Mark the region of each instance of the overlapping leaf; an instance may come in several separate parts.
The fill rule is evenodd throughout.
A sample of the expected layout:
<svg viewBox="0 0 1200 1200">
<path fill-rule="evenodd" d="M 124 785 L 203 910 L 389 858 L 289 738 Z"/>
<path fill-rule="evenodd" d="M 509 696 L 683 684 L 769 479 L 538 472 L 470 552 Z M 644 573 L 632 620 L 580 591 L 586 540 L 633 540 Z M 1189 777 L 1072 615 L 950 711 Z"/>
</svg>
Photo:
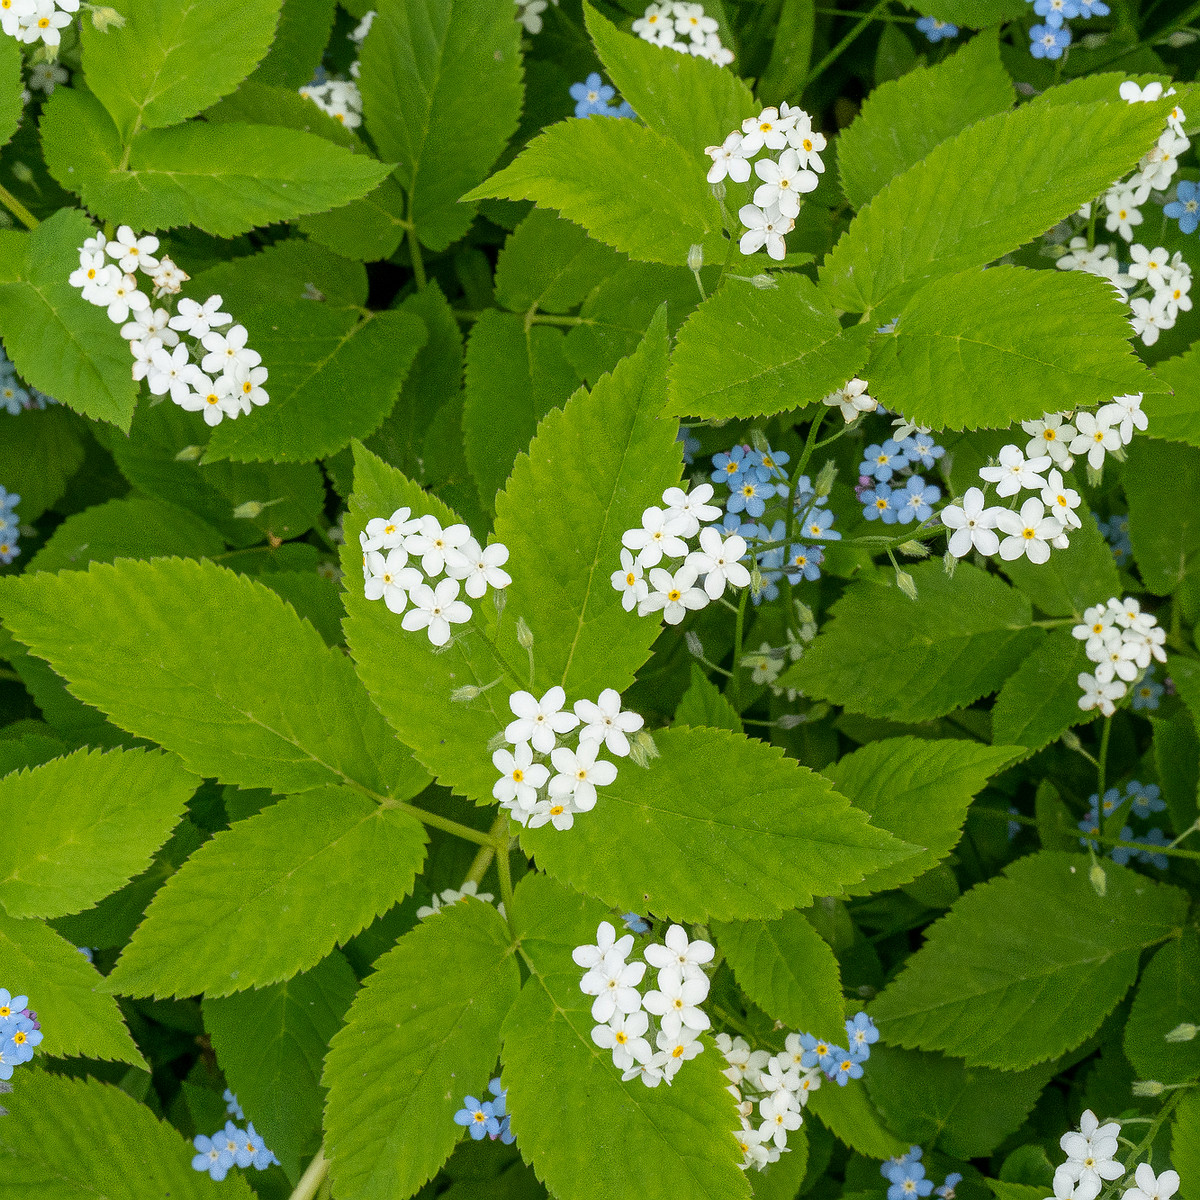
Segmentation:
<svg viewBox="0 0 1200 1200">
<path fill-rule="evenodd" d="M 1130 537 L 1138 567 L 1147 589 L 1158 595 L 1168 595 L 1200 567 L 1200 511 L 1190 504 L 1162 504 L 1162 481 L 1170 480 L 1172 489 L 1182 496 L 1194 495 L 1200 487 L 1200 449 L 1176 443 L 1136 437 L 1128 449 L 1129 463 L 1122 477 L 1129 505 Z"/>
<path fill-rule="evenodd" d="M 1200 939 L 1194 929 L 1186 929 L 1181 937 L 1160 948 L 1144 970 L 1136 992 L 1123 1037 L 1125 1053 L 1140 1077 L 1168 1084 L 1182 1083 L 1200 1077 L 1200 1046 L 1195 1039 L 1184 1041 L 1168 1041 L 1167 1036 L 1180 1025 L 1193 1023 L 1200 1010 Z"/>
</svg>

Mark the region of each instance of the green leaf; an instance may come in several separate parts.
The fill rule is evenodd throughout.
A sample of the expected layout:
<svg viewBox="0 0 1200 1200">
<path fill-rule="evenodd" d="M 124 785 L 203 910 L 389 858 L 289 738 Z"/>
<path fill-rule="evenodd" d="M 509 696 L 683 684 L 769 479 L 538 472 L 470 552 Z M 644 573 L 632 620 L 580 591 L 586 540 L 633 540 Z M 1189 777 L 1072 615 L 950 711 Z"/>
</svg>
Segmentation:
<svg viewBox="0 0 1200 1200">
<path fill-rule="evenodd" d="M 1080 672 L 1091 672 L 1093 666 L 1086 657 L 1083 643 L 1072 636 L 1068 628 L 1054 631 L 1032 651 L 1003 684 L 992 710 L 992 737 L 997 744 L 1025 747 L 1031 753 L 1056 740 L 1072 726 L 1088 723 L 1099 715 L 1097 710 L 1086 712 L 1079 708 L 1078 701 L 1082 693 L 1077 681 Z M 1106 595 L 1097 592 L 1097 602 Z M 1114 588 L 1108 595 L 1118 594 Z"/>
<path fill-rule="evenodd" d="M 914 722 L 936 718 L 996 690 L 1045 634 L 1032 627 L 1029 600 L 994 576 L 963 563 L 950 580 L 939 563 L 923 563 L 911 568 L 919 599 L 915 603 L 896 588 L 870 580 L 851 585 L 831 609 L 832 616 L 802 658 L 777 680 L 779 687 L 799 686 L 814 698 L 828 700 L 855 712 L 895 721 Z"/>
<path fill-rule="evenodd" d="M 1099 897 L 1089 878 L 1089 860 L 1085 855 L 1043 852 L 1015 861 L 1000 875 L 966 893 L 943 919 L 926 931 L 926 940 L 870 1008 L 885 1043 L 944 1052 L 965 1058 L 968 1065 L 1020 1070 L 1073 1049 L 1096 1030 L 1106 1015 L 1119 1003 L 1136 976 L 1140 951 L 1177 934 L 1186 912 L 1186 894 L 1106 861 L 1107 893 Z"/>
<path fill-rule="evenodd" d="M 37 1053 L 56 1057 L 75 1056 L 122 1062 L 149 1069 L 130 1036 L 113 996 L 104 994 L 104 979 L 75 947 L 40 920 L 18 920 L 0 912 L 0 976 L 9 982 L 10 991 L 28 994 L 45 1035 Z"/>
<path fill-rule="evenodd" d="M 1181 937 L 1160 948 L 1142 974 L 1124 1032 L 1124 1051 L 1140 1078 L 1167 1084 L 1183 1083 L 1200 1077 L 1200 1040 L 1169 1042 L 1165 1036 L 1182 1023 L 1200 1024 L 1200 939 L 1194 929 L 1185 929 Z"/>
<path fill-rule="evenodd" d="M 703 158 L 706 146 L 721 144 L 731 131 L 740 130 L 743 119 L 756 115 L 760 108 L 749 88 L 733 71 L 686 53 L 662 54 L 662 48 L 620 30 L 589 4 L 584 7 L 585 23 L 603 67 L 622 98 L 632 106 L 639 118 L 658 134 L 679 144 L 698 163 L 704 162 L 705 174 L 710 164 Z"/>
<path fill-rule="evenodd" d="M 279 17 L 281 0 L 125 0 L 119 5 L 125 22 L 99 31 L 90 20 L 81 22 L 83 67 L 89 88 L 101 101 L 127 140 L 136 130 L 172 126 L 198 114 L 235 88 L 254 69 L 270 48 Z"/>
<path fill-rule="evenodd" d="M 1017 5 L 1023 0 L 921 0 L 916 10 L 939 19 L 973 28 L 981 28 L 1007 20 L 1020 18 L 1027 10 Z"/>
<path fill-rule="evenodd" d="M 681 452 L 675 441 L 677 423 L 658 418 L 665 399 L 667 352 L 665 317 L 657 317 L 638 350 L 588 392 L 578 391 L 561 410 L 552 411 L 542 422 L 528 452 L 518 458 L 505 491 L 496 496 L 496 537 L 510 549 L 507 612 L 500 646 L 514 662 L 525 657 L 515 639 L 515 616 L 524 617 L 535 637 L 534 649 L 538 686 L 563 685 L 571 703 L 610 687 L 623 692 L 648 657 L 660 624 L 625 611 L 609 576 L 620 567 L 621 536 L 626 529 L 640 528 L 643 509 L 661 503 L 663 490 L 679 481 Z"/>
<path fill-rule="evenodd" d="M 206 998 L 203 1004 L 204 1023 L 223 1073 L 247 1115 L 292 1179 L 299 1178 L 304 1159 L 314 1155 L 320 1142 L 321 1114 L 324 1093 L 320 1080 L 326 1050 L 359 986 L 346 958 L 336 951 L 310 970 L 265 988 L 243 991 L 224 998 Z"/>
<path fill-rule="evenodd" d="M 824 299 L 807 276 L 783 272 L 772 277 L 776 286 L 762 290 L 747 282 L 732 280 L 696 310 L 680 331 L 671 367 L 669 413 L 710 418 L 742 418 L 772 414 L 812 404 L 846 383 L 867 360 L 871 329 L 863 324 L 844 330 Z"/>
<path fill-rule="evenodd" d="M 409 893 L 424 858 L 425 833 L 414 817 L 343 788 L 329 788 L 283 799 L 207 841 L 156 894 L 144 919 L 107 980 L 108 990 L 121 995 L 190 996 L 201 992 L 217 997 L 278 982 L 310 968 Z"/>
<path fill-rule="evenodd" d="M 869 743 L 825 770 L 835 787 L 868 815 L 873 825 L 923 849 L 919 854 L 872 874 L 848 892 L 863 895 L 909 883 L 944 859 L 958 843 L 971 801 L 991 777 L 1010 763 L 1018 752 L 1009 745 L 984 746 L 967 740 L 902 737 Z"/>
<path fill-rule="evenodd" d="M 646 770 L 624 759 L 615 782 L 601 790 L 597 807 L 576 821 L 568 837 L 549 825 L 520 831 L 522 847 L 549 874 L 603 900 L 620 911 L 648 911 L 680 921 L 775 919 L 788 909 L 810 905 L 814 896 L 836 895 L 870 873 L 910 857 L 914 848 L 869 825 L 865 816 L 819 776 L 785 755 L 781 749 L 723 730 L 681 728 L 657 731 L 654 736 L 660 754 Z M 697 776 L 696 763 L 712 764 L 715 769 Z"/>
<path fill-rule="evenodd" d="M 624 1084 L 608 1053 L 591 1041 L 590 999 L 579 991 L 580 970 L 570 958 L 574 946 L 594 941 L 598 922 L 611 916 L 602 905 L 544 877 L 530 874 L 518 886 L 510 918 L 532 973 L 504 1026 L 503 1078 L 514 1129 L 519 1132 L 521 1150 L 551 1194 L 564 1200 L 590 1200 L 600 1194 L 613 1200 L 734 1200 L 751 1194 L 732 1133 L 738 1127 L 732 1099 L 724 1090 L 720 1054 L 712 1045 L 682 1068 L 670 1087 L 646 1088 L 638 1079 Z"/>
<path fill-rule="evenodd" d="M 57 182 L 80 193 L 89 209 L 105 221 L 124 222 L 146 230 L 191 225 L 220 237 L 234 237 L 256 226 L 335 208 L 365 196 L 388 175 L 389 166 L 308 133 L 270 125 L 195 122 L 169 128 L 144 130 L 133 139 L 127 167 L 122 168 L 122 147 L 114 124 L 94 97 L 75 89 L 59 88 L 44 106 L 41 127 L 47 167 Z"/>
<path fill-rule="evenodd" d="M 23 81 L 22 74 L 23 58 L 17 38 L 8 38 L 0 48 L 0 146 L 6 145 L 18 128 L 23 112 Z"/>
<path fill-rule="evenodd" d="M 124 431 L 128 430 L 139 390 L 131 377 L 129 351 L 107 317 L 105 311 L 83 300 L 67 278 L 78 264 L 78 249 L 95 230 L 83 213 L 64 208 L 45 220 L 28 236 L 26 257 L 18 280 L 0 283 L 0 320 L 5 350 L 23 379 L 55 399 L 93 419 L 111 422 Z M 77 95 L 72 88 L 56 88 L 59 95 Z"/>
<path fill-rule="evenodd" d="M 1172 492 L 1180 496 L 1196 495 L 1200 486 L 1200 449 L 1175 443 L 1136 437 L 1127 450 L 1128 461 L 1121 477 L 1129 505 L 1130 538 L 1134 556 L 1146 588 L 1158 596 L 1168 595 L 1200 567 L 1200 510 L 1189 504 L 1164 505 L 1162 501 L 1162 482 L 1169 479 Z"/>
<path fill-rule="evenodd" d="M 118 558 L 193 557 L 215 557 L 225 550 L 225 539 L 210 526 L 187 510 L 156 499 L 135 496 L 107 501 L 74 514 L 61 523 L 29 563 L 31 571 L 83 570 L 92 562 L 111 562 Z"/>
<path fill-rule="evenodd" d="M 277 32 L 268 52 L 253 74 L 255 80 L 264 84 L 293 89 L 306 85 L 313 79 L 315 69 L 319 66 L 333 26 L 337 6 L 335 0 L 283 0 Z"/>
<path fill-rule="evenodd" d="M 352 1200 L 396 1200 L 413 1195 L 445 1162 L 465 1131 L 451 1119 L 467 1094 L 483 1098 L 498 1056 L 501 1027 L 518 996 L 520 981 L 512 935 L 495 909 L 483 901 L 473 900 L 449 907 L 414 927 L 381 960 L 351 1007 L 345 1028 L 334 1038 L 326 1064 L 328 1153 L 335 1189 Z M 422 1128 L 421 1137 L 412 1137 L 414 1127 Z"/>
<path fill-rule="evenodd" d="M 532 200 L 583 226 L 591 236 L 639 260 L 685 266 L 691 245 L 701 245 L 706 262 L 723 263 L 732 250 L 722 231 L 722 215 L 699 164 L 676 143 L 631 120 L 591 117 L 568 120 L 548 127 L 528 144 L 515 161 L 463 198 L 469 200 L 489 199 Z"/>
<path fill-rule="evenodd" d="M 1181 1176 L 1180 1193 L 1182 1200 L 1196 1200 L 1200 1195 L 1200 1094 L 1194 1093 L 1186 1096 L 1176 1110 L 1172 1126 L 1171 1161 Z"/>
<path fill-rule="evenodd" d="M 1112 101 L 1042 107 L 1030 105 L 977 122 L 956 137 L 940 143 L 923 160 L 892 180 L 860 213 L 821 267 L 822 286 L 833 305 L 848 311 L 894 316 L 923 284 L 985 264 L 1036 237 L 1100 193 L 1131 168 L 1162 132 L 1169 101 L 1129 106 L 1113 92 Z"/>
<path fill-rule="evenodd" d="M 565 336 L 561 330 L 545 325 L 527 326 L 522 317 L 494 309 L 484 312 L 474 324 L 467 344 L 463 423 L 463 447 L 485 511 L 493 508 L 497 492 L 504 487 L 518 454 L 527 449 L 543 416 L 561 405 L 579 385 L 579 376 L 565 357 Z"/>
<path fill-rule="evenodd" d="M 845 1009 L 839 965 L 831 949 L 801 912 L 793 910 L 772 921 L 747 921 L 718 926 L 715 930 L 720 947 L 744 993 L 771 1017 L 792 1027 L 839 1043 L 845 1039 Z"/>
<path fill-rule="evenodd" d="M 741 719 L 735 708 L 698 665 L 693 663 L 691 667 L 691 681 L 675 711 L 675 725 L 724 729 L 739 733 L 743 730 Z"/>
<path fill-rule="evenodd" d="M 147 563 L 128 560 L 55 575 L 23 575 L 2 581 L 0 609 L 7 629 L 66 678 L 74 696 L 101 709 L 118 726 L 174 750 L 194 773 L 241 786 L 296 792 L 349 781 L 403 801 L 425 787 L 426 776 L 396 743 L 355 678 L 351 664 L 279 597 L 259 583 L 208 562 L 172 559 Z"/>
<path fill-rule="evenodd" d="M 961 1159 L 986 1157 L 1022 1125 L 1056 1068 L 1050 1063 L 1020 1072 L 1001 1072 L 964 1064 L 963 1060 L 881 1045 L 872 1048 L 869 1068 L 864 1069 L 864 1081 L 873 1102 L 900 1137 Z"/>
<path fill-rule="evenodd" d="M 757 92 L 764 103 L 777 106 L 782 101 L 799 95 L 806 82 L 811 61 L 816 18 L 815 0 L 785 0 L 779 12 L 777 29 L 769 60 L 757 84 Z"/>
<path fill-rule="evenodd" d="M 40 1071 L 26 1071 L 8 1101 L 9 1114 L 0 1123 L 0 1187 L 7 1195 L 48 1200 L 64 1200 L 85 1195 L 114 1200 L 253 1200 L 254 1194 L 239 1171 L 234 1171 L 220 1184 L 190 1166 L 195 1150 L 185 1138 L 122 1089 L 93 1079 L 75 1079 Z"/>
<path fill-rule="evenodd" d="M 1165 719 L 1152 717 L 1154 759 L 1159 781 L 1172 825 L 1176 831 L 1187 829 L 1197 818 L 1197 800 L 1200 789 L 1200 743 L 1191 714 L 1184 710 Z"/>
<path fill-rule="evenodd" d="M 62 497 L 71 478 L 84 462 L 85 450 L 75 417 L 60 405 L 41 410 L 27 410 L 4 427 L 4 436 L 0 440 L 0 475 L 7 489 L 22 496 L 17 515 L 23 523 L 32 523 Z M 3 311 L 3 290 L 0 286 L 0 311 Z"/>
<path fill-rule="evenodd" d="M 404 378 L 428 334 L 420 318 L 405 310 L 371 313 L 303 300 L 238 313 L 254 347 L 270 365 L 269 403 L 241 421 L 225 421 L 212 432 L 204 462 L 228 458 L 238 461 L 311 461 L 329 456 L 348 446 L 353 438 L 366 438 L 378 428 L 394 405 Z"/>
<path fill-rule="evenodd" d="M 1146 397 L 1142 407 L 1149 420 L 1148 436 L 1165 440 L 1183 442 L 1200 448 L 1200 343 L 1196 343 L 1181 355 L 1156 363 L 1153 370 L 1159 379 L 1173 391 Z"/>
<path fill-rule="evenodd" d="M 166 841 L 200 781 L 183 769 L 173 756 L 139 750 L 113 750 L 106 754 L 82 749 L 71 755 L 0 779 L 0 807 L 7 812 L 7 836 L 0 845 L 0 904 L 13 917 L 55 917 L 87 909 L 146 869 L 154 852 Z"/>
<path fill-rule="evenodd" d="M 1002 265 L 940 278 L 923 286 L 904 308 L 894 333 L 877 342 L 868 371 L 873 395 L 884 405 L 924 425 L 939 429 L 1001 428 L 1043 415 L 1047 393 L 1073 395 L 1082 409 L 1109 402 L 1115 394 L 1160 390 L 1161 386 L 1132 352 L 1127 312 L 1108 281 L 1088 274 Z"/>
<path fill-rule="evenodd" d="M 421 241 L 434 250 L 443 250 L 468 230 L 475 208 L 457 204 L 462 194 L 483 180 L 518 126 L 523 96 L 519 25 L 506 5 L 480 7 L 469 0 L 383 0 L 362 51 L 360 80 L 365 126 L 382 155 L 398 164 L 395 175 L 409 196 L 409 216 Z"/>
<path fill-rule="evenodd" d="M 846 1145 L 870 1158 L 883 1159 L 906 1153 L 910 1147 L 898 1138 L 887 1128 L 868 1095 L 863 1080 L 849 1080 L 845 1088 L 827 1083 L 809 1094 L 809 1110 Z"/>
<path fill-rule="evenodd" d="M 862 208 L 889 181 L 923 159 L 937 145 L 979 120 L 1010 109 L 1014 98 L 1013 83 L 1001 63 L 997 38 L 989 36 L 976 37 L 934 67 L 921 66 L 876 88 L 865 101 L 857 117 L 837 138 L 838 167 L 843 191 L 854 208 Z"/>
</svg>

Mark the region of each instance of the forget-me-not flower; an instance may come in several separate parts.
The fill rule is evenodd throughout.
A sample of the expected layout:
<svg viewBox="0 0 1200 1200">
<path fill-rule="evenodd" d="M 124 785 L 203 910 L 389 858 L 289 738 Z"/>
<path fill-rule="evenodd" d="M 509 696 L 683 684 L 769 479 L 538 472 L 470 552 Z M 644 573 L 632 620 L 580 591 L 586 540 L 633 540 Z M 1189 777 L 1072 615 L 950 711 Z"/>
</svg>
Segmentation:
<svg viewBox="0 0 1200 1200">
<path fill-rule="evenodd" d="M 1163 211 L 1165 216 L 1178 220 L 1180 231 L 1185 234 L 1193 233 L 1200 222 L 1200 185 L 1191 181 L 1185 180 L 1178 183 L 1175 200 L 1165 205 Z"/>
</svg>

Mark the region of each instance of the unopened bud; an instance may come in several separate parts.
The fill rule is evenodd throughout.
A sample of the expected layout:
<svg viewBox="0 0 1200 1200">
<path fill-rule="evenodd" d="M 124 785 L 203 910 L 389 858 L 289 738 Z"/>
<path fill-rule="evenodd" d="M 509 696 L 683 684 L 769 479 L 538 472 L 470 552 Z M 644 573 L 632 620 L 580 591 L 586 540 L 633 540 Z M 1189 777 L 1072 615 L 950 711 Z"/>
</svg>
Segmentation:
<svg viewBox="0 0 1200 1200">
<path fill-rule="evenodd" d="M 943 555 L 943 563 L 944 571 L 948 578 L 953 578 L 958 563 L 958 559 L 948 551 Z"/>
<path fill-rule="evenodd" d="M 930 553 L 929 549 L 921 542 L 914 540 L 909 540 L 899 545 L 897 550 L 909 557 L 922 558 L 928 557 Z"/>
<path fill-rule="evenodd" d="M 1067 730 L 1060 736 L 1060 740 L 1067 749 L 1077 752 L 1082 751 L 1082 742 L 1076 733 L 1072 730 Z"/>
<path fill-rule="evenodd" d="M 761 273 L 754 276 L 750 277 L 750 282 L 756 289 L 763 290 L 768 290 L 777 289 L 779 285 L 774 276 L 765 273 Z"/>
<path fill-rule="evenodd" d="M 500 731 L 491 737 L 488 742 L 486 747 L 486 751 L 489 755 L 502 748 L 508 745 L 504 732 Z"/>
<path fill-rule="evenodd" d="M 472 701 L 482 694 L 482 689 L 473 685 L 466 685 L 451 691 L 451 701 L 460 703 Z"/>
<path fill-rule="evenodd" d="M 1164 1035 L 1166 1041 L 1172 1043 L 1179 1043 L 1193 1040 L 1199 1031 L 1198 1026 L 1192 1023 L 1185 1022 L 1180 1024 Z"/>
<path fill-rule="evenodd" d="M 263 503 L 256 501 L 247 501 L 233 509 L 233 517 L 237 519 L 255 519 L 260 516 L 266 507 Z"/>
<path fill-rule="evenodd" d="M 896 569 L 896 582 L 899 589 L 913 601 L 918 600 L 918 591 L 912 576 L 909 573 Z"/>
<path fill-rule="evenodd" d="M 753 428 L 750 432 L 750 439 L 754 448 L 761 453 L 767 453 L 770 449 L 770 445 L 768 440 L 762 430 L 758 428 Z"/>
<path fill-rule="evenodd" d="M 629 755 L 635 764 L 644 769 L 649 769 L 649 758 L 644 749 L 635 742 L 630 744 Z"/>
<path fill-rule="evenodd" d="M 180 462 L 192 462 L 198 460 L 204 452 L 204 447 L 199 445 L 189 445 L 180 450 L 175 456 L 175 461 Z"/>
<path fill-rule="evenodd" d="M 705 423 L 709 428 L 718 429 L 722 428 L 729 423 L 729 418 L 710 418 Z"/>
<path fill-rule="evenodd" d="M 1174 31 L 1165 39 L 1165 44 L 1172 49 L 1179 49 L 1192 44 L 1197 38 L 1197 34 L 1193 31 L 1188 29 Z"/>
<path fill-rule="evenodd" d="M 704 653 L 703 646 L 700 639 L 696 633 L 692 631 L 688 631 L 685 635 L 685 639 L 688 650 L 690 654 L 697 658 L 704 658 Z"/>
<path fill-rule="evenodd" d="M 786 730 L 790 730 L 807 721 L 807 717 L 802 714 L 785 714 L 778 719 L 777 724 L 780 729 Z"/>
<path fill-rule="evenodd" d="M 1086 475 L 1089 487 L 1096 488 L 1100 486 L 1103 476 L 1103 466 L 1096 468 L 1092 466 L 1089 459 L 1086 469 Z"/>
<path fill-rule="evenodd" d="M 812 624 L 815 620 L 815 616 L 812 609 L 798 598 L 794 602 L 794 606 L 799 623 L 802 625 Z"/>
<path fill-rule="evenodd" d="M 752 568 L 750 574 L 750 584 L 752 596 L 756 599 L 761 595 L 764 585 L 764 580 L 760 569 L 756 563 Z"/>
<path fill-rule="evenodd" d="M 1098 896 L 1102 898 L 1106 895 L 1107 885 L 1107 879 L 1106 874 L 1102 866 L 1097 862 L 1093 862 L 1089 872 L 1089 878 L 1094 890 Z"/>
<path fill-rule="evenodd" d="M 92 9 L 92 21 L 95 28 L 101 33 L 106 32 L 110 27 L 121 28 L 125 26 L 125 17 L 116 10 L 110 7 L 105 6 Z"/>
<path fill-rule="evenodd" d="M 1135 1081 L 1132 1086 L 1132 1091 L 1134 1096 L 1143 1097 L 1156 1097 L 1162 1094 L 1165 1088 L 1161 1082 L 1152 1080 Z"/>
<path fill-rule="evenodd" d="M 11 171 L 15 179 L 19 182 L 26 185 L 31 184 L 34 180 L 34 176 L 32 171 L 27 165 L 22 162 L 16 161 L 11 166 Z"/>
<path fill-rule="evenodd" d="M 658 758 L 660 754 L 653 738 L 645 729 L 638 731 L 634 739 L 634 744 L 642 748 L 648 759 L 653 759 Z"/>
<path fill-rule="evenodd" d="M 829 495 L 837 475 L 837 468 L 833 460 L 827 460 L 817 477 L 814 487 L 815 495 L 819 498 Z"/>
<path fill-rule="evenodd" d="M 493 590 L 492 594 L 494 606 L 498 617 L 502 614 L 506 605 L 506 589 L 502 588 Z"/>
<path fill-rule="evenodd" d="M 532 631 L 526 622 L 523 617 L 518 617 L 517 624 L 516 634 L 519 645 L 524 649 L 528 650 L 532 648 L 534 641 L 534 636 Z"/>
<path fill-rule="evenodd" d="M 704 264 L 703 246 L 699 244 L 694 244 L 690 246 L 687 256 L 687 266 L 694 272 L 698 271 Z"/>
<path fill-rule="evenodd" d="M 722 182 L 717 182 L 710 185 L 712 194 L 718 203 L 723 203 L 726 197 L 726 185 Z"/>
</svg>

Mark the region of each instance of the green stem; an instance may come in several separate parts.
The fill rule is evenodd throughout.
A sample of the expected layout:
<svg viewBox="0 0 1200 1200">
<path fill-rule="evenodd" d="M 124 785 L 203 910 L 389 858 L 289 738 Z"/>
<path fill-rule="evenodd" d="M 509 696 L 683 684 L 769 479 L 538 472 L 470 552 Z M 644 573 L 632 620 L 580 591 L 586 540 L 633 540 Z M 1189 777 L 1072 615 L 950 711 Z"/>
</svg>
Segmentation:
<svg viewBox="0 0 1200 1200">
<path fill-rule="evenodd" d="M 412 268 L 417 289 L 421 292 L 425 288 L 427 281 L 421 250 L 415 224 L 411 195 L 409 199 L 407 222 L 407 234 Z"/>
<path fill-rule="evenodd" d="M 890 0 L 878 0 L 875 6 L 859 20 L 838 44 L 809 72 L 804 84 L 805 90 L 840 56 L 843 51 L 859 37 L 887 6 Z"/>
<path fill-rule="evenodd" d="M 862 17 L 861 10 L 847 10 L 817 7 L 813 10 L 818 14 L 853 17 Z M 898 16 L 890 14 L 881 14 L 873 19 L 895 23 L 914 23 L 921 18 L 905 16 Z"/>
<path fill-rule="evenodd" d="M 492 835 L 435 814 L 403 801 L 385 800 L 385 805 L 398 809 L 415 817 L 424 824 L 444 831 L 481 846 L 494 846 L 494 840 Z"/>
<path fill-rule="evenodd" d="M 1002 810 L 985 807 L 975 809 L 976 813 L 992 815 L 997 818 L 1018 823 L 1026 826 L 1035 827 L 1039 824 L 1036 819 L 1020 814 L 1013 814 Z M 1147 845 L 1143 843 L 1131 842 L 1102 834 L 1086 834 L 1090 840 L 1114 847 L 1122 847 L 1142 851 L 1147 850 Z M 1170 856 L 1200 860 L 1200 852 L 1174 849 L 1170 846 L 1152 846 L 1153 853 L 1160 853 Z"/>
<path fill-rule="evenodd" d="M 5 188 L 0 185 L 0 202 L 24 225 L 26 229 L 31 231 L 37 228 L 39 222 L 17 198 Z"/>
<path fill-rule="evenodd" d="M 817 436 L 827 413 L 823 410 L 816 414 L 810 426 L 804 448 L 793 472 L 789 486 L 787 511 L 785 515 L 785 525 L 784 546 L 788 545 L 792 537 L 795 524 L 795 508 L 796 494 L 800 479 L 808 465 L 817 446 Z"/>
<path fill-rule="evenodd" d="M 1098 1200 L 1109 1200 L 1121 1188 L 1128 1186 L 1128 1173 L 1140 1157 L 1152 1144 L 1159 1130 L 1175 1106 L 1185 1093 L 1184 1091 L 1176 1091 L 1152 1120 L 1145 1136 L 1139 1144 L 1130 1152 L 1125 1161 L 1126 1175 L 1108 1184 Z"/>
<path fill-rule="evenodd" d="M 1198 818 L 1191 826 L 1176 837 L 1169 845 L 1167 849 L 1173 848 L 1193 833 L 1200 831 L 1200 818 Z"/>
<path fill-rule="evenodd" d="M 511 917 L 513 910 L 513 889 L 510 858 L 511 846 L 506 834 L 503 845 L 497 845 L 497 865 L 500 884 L 501 899 L 504 904 L 506 913 Z M 502 813 L 502 817 L 507 824 L 507 817 Z"/>
<path fill-rule="evenodd" d="M 463 882 L 481 883 L 496 854 L 497 847 L 502 844 L 501 838 L 507 836 L 508 815 L 502 810 L 489 831 L 490 844 L 481 847 L 477 853 Z"/>
<path fill-rule="evenodd" d="M 307 1168 L 291 1194 L 290 1200 L 313 1200 L 325 1179 L 329 1169 L 329 1161 L 325 1158 L 323 1145 Z"/>
<path fill-rule="evenodd" d="M 742 588 L 740 595 L 735 627 L 735 640 L 732 665 L 733 671 L 730 684 L 726 692 L 733 690 L 735 708 L 740 711 L 741 691 L 741 675 L 740 660 L 742 655 L 744 636 L 745 612 L 750 588 Z"/>
<path fill-rule="evenodd" d="M 1102 731 L 1097 763 L 1098 777 L 1098 795 L 1102 804 L 1105 791 L 1107 770 L 1106 763 L 1112 721 L 1112 717 L 1106 717 Z"/>
</svg>

